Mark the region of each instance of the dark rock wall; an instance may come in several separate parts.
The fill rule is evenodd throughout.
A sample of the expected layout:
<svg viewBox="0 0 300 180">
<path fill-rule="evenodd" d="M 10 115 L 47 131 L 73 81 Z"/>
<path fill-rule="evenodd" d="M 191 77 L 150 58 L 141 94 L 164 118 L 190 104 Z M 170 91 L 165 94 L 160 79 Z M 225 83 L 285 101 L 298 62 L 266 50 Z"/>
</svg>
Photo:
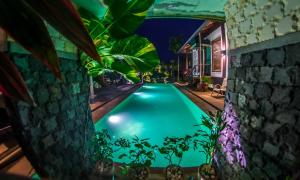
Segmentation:
<svg viewBox="0 0 300 180">
<path fill-rule="evenodd" d="M 247 52 L 242 52 L 243 47 L 238 50 L 232 50 L 230 54 L 230 65 L 228 81 L 228 90 L 226 95 L 225 112 L 224 117 L 229 126 L 225 130 L 220 140 L 223 145 L 223 155 L 219 154 L 216 158 L 220 177 L 224 179 L 285 179 L 287 176 L 300 178 L 300 81 L 300 43 L 298 43 L 271 48 L 272 41 L 261 46 L 261 50 L 250 51 L 248 47 Z"/>
<path fill-rule="evenodd" d="M 87 74 L 81 66 L 75 54 L 72 58 L 60 58 L 63 81 L 56 79 L 52 73 L 43 65 L 29 54 L 20 54 L 12 53 L 11 57 L 17 65 L 25 80 L 36 102 L 37 107 L 31 107 L 24 103 L 20 102 L 17 105 L 20 116 L 20 122 L 15 124 L 19 137 L 23 145 L 23 150 L 28 156 L 36 170 L 43 176 L 48 176 L 57 179 L 82 179 L 81 176 L 88 173 L 93 165 L 91 159 L 93 149 L 91 145 L 92 136 L 94 135 L 94 126 L 91 117 L 91 113 L 89 105 L 89 87 Z"/>
</svg>

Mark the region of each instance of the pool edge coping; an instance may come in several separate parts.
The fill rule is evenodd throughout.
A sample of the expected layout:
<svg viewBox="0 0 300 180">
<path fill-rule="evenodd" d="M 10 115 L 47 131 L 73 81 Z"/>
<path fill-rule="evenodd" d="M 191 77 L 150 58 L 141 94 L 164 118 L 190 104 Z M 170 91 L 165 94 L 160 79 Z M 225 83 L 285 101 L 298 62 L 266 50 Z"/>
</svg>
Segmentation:
<svg viewBox="0 0 300 180">
<path fill-rule="evenodd" d="M 102 118 L 116 107 L 125 100 L 133 93 L 138 90 L 138 89 L 144 85 L 143 83 L 140 83 L 135 85 L 126 91 L 122 93 L 107 101 L 101 105 L 100 105 L 92 110 L 91 109 L 93 124 L 95 124 L 101 120 Z M 114 102 L 112 101 L 117 101 L 112 107 L 107 110 L 107 112 L 104 112 L 101 117 L 94 118 L 94 113 L 104 107 L 108 105 L 108 104 Z"/>
</svg>

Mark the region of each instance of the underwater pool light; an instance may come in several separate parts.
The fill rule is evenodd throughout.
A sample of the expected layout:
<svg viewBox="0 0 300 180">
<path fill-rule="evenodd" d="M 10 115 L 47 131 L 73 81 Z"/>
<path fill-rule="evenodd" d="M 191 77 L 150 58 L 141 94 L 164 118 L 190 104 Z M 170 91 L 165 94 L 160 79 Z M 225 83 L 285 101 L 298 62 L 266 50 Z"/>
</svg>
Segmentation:
<svg viewBox="0 0 300 180">
<path fill-rule="evenodd" d="M 121 121 L 121 117 L 116 115 L 113 115 L 109 117 L 108 120 L 110 123 L 115 124 L 122 122 Z"/>
<path fill-rule="evenodd" d="M 139 92 L 136 92 L 132 94 L 136 95 L 141 96 L 145 93 Z"/>
<path fill-rule="evenodd" d="M 144 85 L 143 87 L 147 89 L 155 89 L 156 87 Z"/>
<path fill-rule="evenodd" d="M 141 98 L 146 99 L 151 97 L 152 95 L 148 93 L 140 92 L 136 92 L 132 94 L 139 96 Z"/>
</svg>

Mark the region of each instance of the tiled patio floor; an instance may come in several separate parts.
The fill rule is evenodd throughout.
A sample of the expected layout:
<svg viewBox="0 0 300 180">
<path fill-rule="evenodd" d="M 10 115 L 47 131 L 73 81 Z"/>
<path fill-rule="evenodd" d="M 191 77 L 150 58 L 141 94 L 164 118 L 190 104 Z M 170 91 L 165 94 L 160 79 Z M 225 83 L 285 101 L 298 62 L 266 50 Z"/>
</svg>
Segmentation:
<svg viewBox="0 0 300 180">
<path fill-rule="evenodd" d="M 111 100 L 118 96 L 127 91 L 133 87 L 135 86 L 133 85 L 120 85 L 122 86 L 114 87 L 116 86 L 107 87 L 96 90 L 95 91 L 95 96 L 90 99 L 90 104 L 91 110 L 93 110 L 98 107 Z"/>
<path fill-rule="evenodd" d="M 217 96 L 215 92 L 212 96 L 211 93 L 212 92 L 202 92 L 196 91 L 189 89 L 192 93 L 197 95 L 199 97 L 206 101 L 210 104 L 216 107 L 217 107 L 218 110 L 223 110 L 224 108 L 224 103 L 225 101 L 224 96 L 219 95 Z"/>
<path fill-rule="evenodd" d="M 221 95 L 217 95 L 217 93 L 215 93 L 212 95 L 211 96 L 211 91 L 203 92 L 193 90 L 184 84 L 182 84 L 176 83 L 176 86 L 185 94 L 196 104 L 202 109 L 207 112 L 210 111 L 217 111 L 215 110 L 223 111 L 224 107 L 224 101 L 225 97 Z"/>
</svg>

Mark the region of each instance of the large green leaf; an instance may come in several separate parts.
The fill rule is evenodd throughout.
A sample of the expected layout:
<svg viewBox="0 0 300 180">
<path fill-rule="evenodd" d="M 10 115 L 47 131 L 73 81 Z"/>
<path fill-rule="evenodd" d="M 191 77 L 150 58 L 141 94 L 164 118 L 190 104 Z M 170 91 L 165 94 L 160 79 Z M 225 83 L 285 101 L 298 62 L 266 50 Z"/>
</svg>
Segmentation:
<svg viewBox="0 0 300 180">
<path fill-rule="evenodd" d="M 76 5 L 77 7 L 86 9 L 88 10 L 96 16 L 101 19 L 102 18 L 103 18 L 105 14 L 107 9 L 103 2 L 106 0 L 72 0 Z M 107 0 L 109 1 L 111 0 Z"/>
<path fill-rule="evenodd" d="M 124 39 L 116 41 L 113 45 L 111 52 L 111 53 L 115 59 L 119 59 L 123 60 L 128 64 L 134 69 L 139 72 L 143 72 L 141 73 L 152 71 L 160 62 L 156 49 L 152 43 L 146 38 L 135 35 Z"/>
<path fill-rule="evenodd" d="M 42 19 L 22 0 L 0 0 L 0 26 L 14 39 L 21 44 L 24 48 L 33 53 L 34 55 L 51 69 L 57 77 L 61 77 L 58 58 L 53 44 L 49 35 L 47 29 L 44 24 Z"/>
<path fill-rule="evenodd" d="M 153 2 L 152 0 L 133 0 L 129 1 L 121 0 L 106 1 L 109 8 L 104 19 L 105 20 L 100 20 L 90 12 L 82 8 L 79 9 L 79 11 L 84 23 L 87 28 L 97 47 L 98 52 L 102 58 L 102 63 L 97 63 L 92 59 L 83 54 L 82 57 L 82 64 L 88 69 L 88 73 L 93 76 L 100 75 L 108 71 L 114 71 L 119 73 L 129 80 L 137 82 L 141 79 L 136 75 L 140 72 L 145 72 L 150 71 L 159 64 L 159 58 L 156 52 L 156 50 L 153 44 L 145 38 L 137 36 L 131 36 L 139 25 L 143 22 L 146 12 Z M 117 39 L 122 38 L 124 39 Z"/>
<path fill-rule="evenodd" d="M 115 38 L 124 38 L 129 36 L 133 34 L 136 30 L 143 22 L 147 14 L 148 9 L 151 7 L 155 0 L 110 0 L 112 1 L 108 1 L 107 6 L 108 4 L 108 10 L 104 18 L 104 24 L 108 29 L 109 33 Z"/>
<path fill-rule="evenodd" d="M 5 95 L 7 95 L 16 99 L 25 101 L 32 105 L 34 105 L 34 101 L 28 90 L 26 85 L 21 75 L 14 64 L 11 61 L 7 56 L 7 55 L 1 52 L 0 53 L 0 91 L 3 91 Z"/>
<path fill-rule="evenodd" d="M 83 24 L 79 15 L 70 0 L 25 0 L 28 4 L 31 7 L 49 23 L 78 47 L 90 56 L 95 59 L 100 60 L 100 58 L 97 52 L 92 40 Z"/>
<path fill-rule="evenodd" d="M 116 40 L 113 44 L 111 48 L 107 47 L 99 47 L 98 52 L 102 58 L 102 62 L 101 64 L 95 61 L 83 54 L 81 58 L 84 66 L 88 69 L 88 73 L 93 76 L 98 76 L 109 70 L 117 72 L 121 74 L 126 78 L 134 82 L 138 82 L 140 80 L 137 75 L 140 72 L 146 72 L 150 71 L 156 67 L 160 63 L 156 50 L 154 46 L 148 39 L 134 35 L 128 38 L 120 40 Z"/>
<path fill-rule="evenodd" d="M 139 82 L 140 79 L 139 78 L 137 75 L 137 71 L 136 71 L 129 65 L 126 62 L 118 60 L 113 59 L 112 56 L 108 55 L 104 57 L 102 55 L 102 62 L 101 64 L 84 54 L 81 55 L 81 60 L 84 67 L 88 70 L 88 74 L 91 76 L 95 77 L 96 76 L 102 75 L 107 72 L 116 72 L 120 74 L 126 78 L 127 79 L 133 82 Z"/>
<path fill-rule="evenodd" d="M 90 12 L 89 11 L 84 9 L 85 8 L 79 8 L 78 11 L 79 12 L 84 24 L 86 27 L 88 31 L 96 46 L 102 45 L 106 45 L 108 37 L 107 35 L 106 28 L 102 23 L 102 21 L 95 16 Z"/>
</svg>

